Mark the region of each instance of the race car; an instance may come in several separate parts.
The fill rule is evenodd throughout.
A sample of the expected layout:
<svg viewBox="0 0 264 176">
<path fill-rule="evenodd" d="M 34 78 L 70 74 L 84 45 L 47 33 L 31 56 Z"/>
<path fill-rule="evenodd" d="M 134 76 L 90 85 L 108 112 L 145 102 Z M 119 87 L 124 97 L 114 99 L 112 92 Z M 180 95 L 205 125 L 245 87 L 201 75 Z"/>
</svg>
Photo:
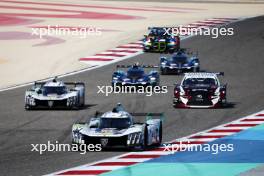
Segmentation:
<svg viewBox="0 0 264 176">
<path fill-rule="evenodd" d="M 176 52 L 169 57 L 165 57 L 165 56 L 160 57 L 160 71 L 162 75 L 171 74 L 169 73 L 179 74 L 185 72 L 199 72 L 200 70 L 200 64 L 199 59 L 197 55 L 190 55 L 188 54 L 183 50 Z"/>
<path fill-rule="evenodd" d="M 25 109 L 27 110 L 39 108 L 44 108 L 46 107 L 50 109 L 53 108 L 64 108 L 77 109 L 84 106 L 85 104 L 85 84 L 81 82 L 75 82 L 77 83 L 69 82 L 58 81 L 56 77 L 52 81 L 44 82 L 35 82 L 32 88 L 31 89 L 26 91 L 25 94 Z"/>
<path fill-rule="evenodd" d="M 140 65 L 137 63 L 133 64 L 135 65 L 117 65 L 117 68 L 128 68 L 127 72 L 120 70 L 115 71 L 112 76 L 112 86 L 145 86 L 143 87 L 150 86 L 159 86 L 159 84 L 160 80 L 158 71 L 154 70 L 152 70 L 148 73 L 145 73 L 144 68 L 157 68 L 157 66 L 147 65 Z"/>
<path fill-rule="evenodd" d="M 224 75 L 223 71 L 219 73 L 197 72 L 199 73 L 186 73 L 180 85 L 176 85 L 174 89 L 174 96 L 173 103 L 174 107 L 179 108 L 210 108 L 223 107 L 227 104 L 227 100 L 226 96 L 227 84 L 221 85 L 217 75 Z"/>
<path fill-rule="evenodd" d="M 142 43 L 143 45 L 143 50 L 146 52 L 170 52 L 172 53 L 180 48 L 180 40 L 179 36 L 174 36 L 167 33 L 165 27 L 151 27 L 150 26 L 148 35 L 145 35 Z"/>
<path fill-rule="evenodd" d="M 119 102 L 115 108 L 111 111 L 103 113 L 100 112 L 96 112 L 94 117 L 91 118 L 89 122 L 73 124 L 72 129 L 72 143 L 77 144 L 92 144 L 96 145 L 100 144 L 102 148 L 124 147 L 130 149 L 136 149 L 143 150 L 152 145 L 160 145 L 162 141 L 162 123 L 163 113 L 130 113 L 124 110 L 123 106 Z M 136 122 L 136 116 L 146 116 L 146 120 L 144 123 Z M 158 118 L 152 118 L 154 117 L 160 117 Z"/>
</svg>

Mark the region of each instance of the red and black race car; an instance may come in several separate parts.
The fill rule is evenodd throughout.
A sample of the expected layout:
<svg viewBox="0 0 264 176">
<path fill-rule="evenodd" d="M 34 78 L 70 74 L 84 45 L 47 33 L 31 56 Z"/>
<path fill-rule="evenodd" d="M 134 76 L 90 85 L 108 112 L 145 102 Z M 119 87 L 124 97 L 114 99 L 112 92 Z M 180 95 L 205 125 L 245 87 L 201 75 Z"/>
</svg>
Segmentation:
<svg viewBox="0 0 264 176">
<path fill-rule="evenodd" d="M 225 73 L 215 73 L 200 72 L 196 73 L 186 73 L 180 85 L 176 84 L 175 88 L 174 89 L 174 96 L 173 103 L 174 107 L 179 108 L 212 108 L 221 107 L 225 106 L 227 102 L 226 95 L 226 91 L 227 87 L 225 83 L 225 85 L 221 85 L 219 80 L 217 76 L 219 75 L 223 75 Z"/>
</svg>

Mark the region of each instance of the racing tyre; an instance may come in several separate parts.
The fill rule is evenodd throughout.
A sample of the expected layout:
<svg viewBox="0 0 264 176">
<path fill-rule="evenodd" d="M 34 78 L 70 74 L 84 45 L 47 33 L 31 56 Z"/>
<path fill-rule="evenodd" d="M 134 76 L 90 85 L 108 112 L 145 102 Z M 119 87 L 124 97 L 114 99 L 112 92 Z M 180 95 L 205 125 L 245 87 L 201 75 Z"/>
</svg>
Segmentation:
<svg viewBox="0 0 264 176">
<path fill-rule="evenodd" d="M 159 141 L 157 145 L 160 146 L 162 142 L 162 132 L 163 134 L 162 129 L 163 131 L 162 126 L 162 122 L 160 122 L 159 131 Z"/>
<path fill-rule="evenodd" d="M 168 74 L 168 69 L 167 68 L 163 68 L 162 70 L 161 68 L 161 75 L 165 75 Z"/>
<path fill-rule="evenodd" d="M 141 145 L 140 146 L 140 150 L 143 151 L 146 149 L 148 142 L 148 131 L 147 126 L 146 124 L 144 131 L 143 139 Z"/>
<path fill-rule="evenodd" d="M 170 54 L 173 54 L 174 53 L 176 49 L 171 49 L 167 52 Z"/>
<path fill-rule="evenodd" d="M 228 105 L 227 100 L 225 99 L 223 100 L 221 100 L 221 106 L 222 108 L 226 108 Z"/>
<path fill-rule="evenodd" d="M 149 50 L 144 48 L 143 49 L 144 52 L 149 52 Z"/>
<path fill-rule="evenodd" d="M 78 108 L 83 107 L 84 107 L 85 103 L 85 85 L 83 84 L 77 84 L 75 89 L 78 91 Z"/>
<path fill-rule="evenodd" d="M 200 68 L 199 67 L 195 67 L 191 70 L 194 72 L 199 72 L 200 70 Z"/>
</svg>

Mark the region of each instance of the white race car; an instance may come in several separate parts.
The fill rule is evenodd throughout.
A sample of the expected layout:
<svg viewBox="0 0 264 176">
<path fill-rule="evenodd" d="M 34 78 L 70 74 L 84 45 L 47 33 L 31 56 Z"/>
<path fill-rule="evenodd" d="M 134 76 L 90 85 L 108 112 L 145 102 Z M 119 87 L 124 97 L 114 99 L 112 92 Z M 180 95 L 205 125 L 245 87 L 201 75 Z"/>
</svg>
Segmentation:
<svg viewBox="0 0 264 176">
<path fill-rule="evenodd" d="M 89 123 L 78 123 L 73 125 L 72 130 L 72 142 L 76 144 L 100 144 L 102 148 L 115 147 L 125 147 L 131 149 L 138 149 L 142 150 L 151 145 L 160 145 L 162 140 L 162 121 L 161 117 L 163 117 L 163 113 L 129 113 L 124 110 L 123 106 L 119 103 L 113 110 L 102 114 L 97 112 L 95 117 L 91 118 Z M 146 116 L 146 123 L 136 123 L 134 116 Z M 161 118 L 155 119 L 151 118 L 154 116 L 158 116 Z"/>
<path fill-rule="evenodd" d="M 29 90 L 28 89 L 25 93 L 25 109 L 28 110 L 42 107 L 55 108 L 60 107 L 73 109 L 77 109 L 85 105 L 85 84 L 81 82 L 76 83 L 68 82 L 57 81 L 56 77 L 52 81 L 44 82 L 35 82 L 34 86 Z"/>
</svg>

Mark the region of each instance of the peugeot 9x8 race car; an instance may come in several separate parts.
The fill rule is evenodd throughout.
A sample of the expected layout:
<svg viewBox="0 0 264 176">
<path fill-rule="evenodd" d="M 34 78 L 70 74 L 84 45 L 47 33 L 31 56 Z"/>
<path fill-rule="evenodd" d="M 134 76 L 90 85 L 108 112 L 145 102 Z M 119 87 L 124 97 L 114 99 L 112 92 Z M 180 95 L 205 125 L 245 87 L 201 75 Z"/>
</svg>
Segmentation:
<svg viewBox="0 0 264 176">
<path fill-rule="evenodd" d="M 113 110 L 105 113 L 96 112 L 95 117 L 91 118 L 88 123 L 77 123 L 72 126 L 72 142 L 78 144 L 95 144 L 93 145 L 101 144 L 101 148 L 124 147 L 130 149 L 138 149 L 142 150 L 149 146 L 154 145 L 160 145 L 162 141 L 162 121 L 163 113 L 130 113 L 124 110 L 123 106 L 119 103 Z M 143 123 L 136 122 L 135 116 L 146 116 L 146 121 Z M 159 118 L 154 119 L 153 116 L 158 116 Z"/>
<path fill-rule="evenodd" d="M 160 71 L 162 75 L 168 74 L 171 73 L 179 74 L 185 72 L 199 72 L 200 68 L 200 64 L 199 59 L 197 56 L 198 55 L 189 55 L 187 54 L 183 51 L 179 51 L 177 52 L 176 52 L 169 57 L 165 57 L 165 56 L 160 57 Z"/>
<path fill-rule="evenodd" d="M 44 82 L 35 82 L 35 83 L 31 89 L 26 91 L 25 94 L 25 108 L 26 110 L 45 107 L 52 108 L 64 108 L 77 109 L 85 105 L 85 84 L 81 82 L 74 83 L 72 82 L 66 82 L 58 81 L 55 77 L 52 81 Z"/>
<path fill-rule="evenodd" d="M 166 33 L 166 28 L 164 27 L 151 27 L 150 26 L 148 35 L 145 35 L 143 41 L 143 50 L 146 52 L 171 52 L 171 53 L 178 50 L 180 47 L 180 40 L 179 36 L 174 36 Z"/>
<path fill-rule="evenodd" d="M 223 107 L 225 106 L 227 102 L 226 95 L 226 91 L 227 87 L 225 83 L 225 85 L 221 85 L 217 75 L 223 75 L 223 73 L 210 73 L 200 72 L 198 73 L 186 73 L 180 85 L 176 85 L 174 89 L 174 96 L 173 103 L 175 107 L 182 108 L 188 107 L 191 108 L 210 108 Z"/>
<path fill-rule="evenodd" d="M 148 73 L 145 73 L 144 68 L 157 68 L 157 66 L 144 65 L 140 65 L 137 63 L 133 65 L 117 65 L 117 68 L 128 68 L 127 72 L 120 70 L 115 71 L 112 76 L 112 85 L 119 86 L 145 86 L 143 87 L 150 86 L 159 86 L 159 84 L 160 80 L 158 71 L 154 70 L 152 70 Z"/>
</svg>

